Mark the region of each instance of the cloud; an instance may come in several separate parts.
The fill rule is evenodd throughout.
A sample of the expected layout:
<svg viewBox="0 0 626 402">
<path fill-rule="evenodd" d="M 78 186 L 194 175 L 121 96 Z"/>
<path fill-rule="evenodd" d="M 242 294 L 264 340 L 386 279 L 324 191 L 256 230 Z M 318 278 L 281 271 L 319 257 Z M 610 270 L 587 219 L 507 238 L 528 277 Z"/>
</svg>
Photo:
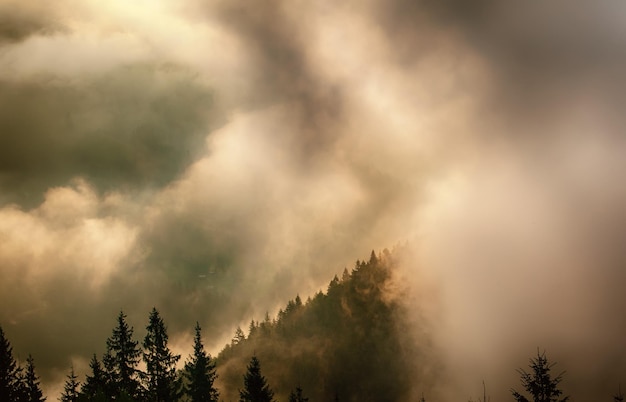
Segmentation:
<svg viewBox="0 0 626 402">
<path fill-rule="evenodd" d="M 592 91 L 613 99 L 621 93 L 618 74 L 625 61 L 623 45 L 626 41 L 626 32 L 618 16 L 623 13 L 623 5 L 608 1 L 594 3 L 557 1 L 546 4 L 542 2 L 482 1 L 470 4 L 454 1 L 400 1 L 376 3 L 379 20 L 392 41 L 392 46 L 398 44 L 399 53 L 409 62 L 441 47 L 439 38 L 453 35 L 457 43 L 478 53 L 485 62 L 491 78 L 489 86 L 483 88 L 479 96 L 485 103 L 485 114 L 504 120 L 534 118 L 543 121 L 550 120 L 553 112 L 563 106 L 564 96 L 588 96 Z"/>
<path fill-rule="evenodd" d="M 0 52 L 0 150 L 0 269 L 5 280 L 0 320 L 17 351 L 33 353 L 48 384 L 70 364 L 102 350 L 119 308 L 125 309 L 139 336 L 152 305 L 161 310 L 173 336 L 182 338 L 199 319 L 214 351 L 237 325 L 275 310 L 298 292 L 303 297 L 324 286 L 333 275 L 374 250 L 410 240 L 417 253 L 403 275 L 431 300 L 415 293 L 416 309 L 432 311 L 432 333 L 444 350 L 448 375 L 432 390 L 449 399 L 476 395 L 484 378 L 494 397 L 503 397 L 516 382 L 515 372 L 538 347 L 546 347 L 568 371 L 565 384 L 578 396 L 608 388 L 624 358 L 616 352 L 624 325 L 615 312 L 624 301 L 620 293 L 625 195 L 621 189 L 624 120 L 621 111 L 624 32 L 619 20 L 622 5 L 530 2 L 373 1 L 336 4 L 218 2 L 208 5 L 189 2 L 177 8 L 162 2 L 136 4 L 86 2 L 71 12 L 52 12 L 62 30 L 30 28 L 13 7 L 9 20 L 24 29 Z M 19 12 L 47 27 L 43 12 L 19 7 Z M 425 277 L 439 289 L 426 288 L 416 279 Z"/>
<path fill-rule="evenodd" d="M 615 247 L 613 241 L 624 238 L 623 208 L 624 192 L 611 184 L 619 162 L 616 149 L 623 150 L 624 142 L 612 143 L 587 138 L 582 145 L 568 142 L 544 155 L 503 153 L 492 156 L 437 186 L 421 218 L 424 229 L 419 246 L 421 265 L 434 269 L 442 284 L 444 320 L 437 340 L 448 355 L 449 368 L 458 382 L 459 395 L 471 389 L 473 381 L 476 396 L 480 390 L 480 376 L 485 379 L 492 395 L 506 396 L 506 384 L 516 384 L 518 380 L 510 365 L 525 366 L 527 359 L 537 347 L 545 348 L 561 369 L 567 370 L 565 388 L 573 395 L 589 395 L 611 389 L 618 380 L 623 357 L 616 357 L 617 344 L 612 334 L 621 333 L 623 322 L 615 317 L 614 307 L 624 302 L 613 284 L 622 283 L 624 253 Z M 590 354 L 594 363 L 589 365 Z"/>
<path fill-rule="evenodd" d="M 81 180 L 77 180 L 71 186 L 48 189 L 44 201 L 38 208 L 25 212 L 11 205 L 0 210 L 0 236 L 3 240 L 0 249 L 0 258 L 2 262 L 2 306 L 1 319 L 9 334 L 16 330 L 19 335 L 11 338 L 17 354 L 23 361 L 27 350 L 36 356 L 45 379 L 49 379 L 48 370 L 59 362 L 59 356 L 79 355 L 89 351 L 92 337 L 99 337 L 98 332 L 108 328 L 94 311 L 109 303 L 117 304 L 109 290 L 113 278 L 125 269 L 129 262 L 138 259 L 136 247 L 137 228 L 122 219 L 102 213 L 108 208 L 114 208 L 117 203 L 116 197 L 99 198 L 91 187 Z"/>
<path fill-rule="evenodd" d="M 278 1 L 267 4 L 252 4 L 240 2 L 221 2 L 208 6 L 204 10 L 208 18 L 233 34 L 242 47 L 245 57 L 247 79 L 251 84 L 250 91 L 240 98 L 238 107 L 257 109 L 279 104 L 290 108 L 290 117 L 297 125 L 290 130 L 276 131 L 275 136 L 281 136 L 285 146 L 297 153 L 296 157 L 304 163 L 315 158 L 318 153 L 325 153 L 339 137 L 339 124 L 343 113 L 344 101 L 341 85 L 327 80 L 319 74 L 313 61 L 310 46 L 310 37 L 316 34 L 304 16 L 307 11 L 316 12 L 313 7 L 301 5 L 297 6 Z"/>
<path fill-rule="evenodd" d="M 28 206 L 39 201 L 39 196 L 49 186 L 62 185 L 75 176 L 85 177 L 103 191 L 124 187 L 159 187 L 174 179 L 197 157 L 211 126 L 219 124 L 220 119 L 212 114 L 210 90 L 195 80 L 191 72 L 172 66 L 139 65 L 114 70 L 101 76 L 72 80 L 34 79 L 20 82 L 6 81 L 0 83 L 2 87 L 0 122 L 4 134 L 0 139 L 0 166 L 5 202 L 26 202 Z"/>
<path fill-rule="evenodd" d="M 5 0 L 0 5 L 0 46 L 4 46 L 20 42 L 25 40 L 32 36 L 39 35 L 48 35 L 63 31 L 66 29 L 56 16 L 56 11 L 54 7 L 47 4 L 25 4 L 21 2 L 9 0 Z"/>
</svg>

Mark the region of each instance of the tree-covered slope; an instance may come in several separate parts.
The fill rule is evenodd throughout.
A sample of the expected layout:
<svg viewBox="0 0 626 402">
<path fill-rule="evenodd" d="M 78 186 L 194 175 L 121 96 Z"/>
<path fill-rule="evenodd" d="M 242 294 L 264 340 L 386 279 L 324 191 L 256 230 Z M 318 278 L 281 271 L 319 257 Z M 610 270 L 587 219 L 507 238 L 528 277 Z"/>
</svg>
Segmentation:
<svg viewBox="0 0 626 402">
<path fill-rule="evenodd" d="M 344 271 L 341 280 L 336 276 L 330 283 L 326 293 L 320 292 L 303 303 L 299 297 L 292 299 L 274 320 L 267 317 L 261 322 L 251 322 L 247 338 L 241 330 L 218 356 L 217 367 L 221 392 L 225 401 L 237 400 L 246 366 L 251 356 L 256 355 L 261 363 L 263 372 L 279 401 L 286 401 L 288 394 L 300 385 L 311 401 L 399 401 L 409 396 L 420 383 L 415 368 L 427 361 L 420 362 L 420 353 L 405 324 L 407 311 L 403 305 L 403 298 L 395 286 L 391 286 L 397 255 L 386 250 L 377 256 L 373 251 L 368 262 L 358 262 L 352 272 Z"/>
</svg>

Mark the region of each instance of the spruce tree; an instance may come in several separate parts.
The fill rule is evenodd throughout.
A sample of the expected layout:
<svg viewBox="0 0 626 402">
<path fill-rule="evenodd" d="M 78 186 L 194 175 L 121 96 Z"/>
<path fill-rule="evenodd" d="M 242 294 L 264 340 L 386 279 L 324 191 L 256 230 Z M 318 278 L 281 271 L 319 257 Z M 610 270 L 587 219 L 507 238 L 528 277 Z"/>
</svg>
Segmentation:
<svg viewBox="0 0 626 402">
<path fill-rule="evenodd" d="M 64 390 L 61 396 L 61 402 L 77 402 L 79 397 L 79 388 L 80 384 L 77 380 L 78 377 L 75 374 L 73 366 L 71 368 L 70 374 L 67 375 L 66 381 L 64 385 Z"/>
<path fill-rule="evenodd" d="M 15 360 L 12 353 L 12 348 L 1 327 L 0 328 L 0 401 L 8 401 L 17 400 L 17 395 L 20 384 L 20 369 Z"/>
<path fill-rule="evenodd" d="M 176 374 L 176 363 L 180 359 L 180 355 L 173 355 L 168 346 L 168 337 L 165 325 L 156 308 L 153 308 L 149 318 L 149 323 L 143 345 L 144 348 L 143 359 L 146 364 L 146 371 L 145 375 L 146 385 L 146 395 L 148 400 L 158 402 L 167 402 L 177 400 L 180 396 L 181 383 Z"/>
<path fill-rule="evenodd" d="M 242 329 L 238 326 L 236 330 L 235 334 L 231 341 L 231 344 L 232 346 L 237 345 L 243 342 L 246 338 L 244 333 Z"/>
<path fill-rule="evenodd" d="M 214 386 L 214 382 L 217 376 L 215 370 L 215 364 L 212 358 L 204 349 L 201 338 L 201 327 L 196 322 L 194 342 L 194 350 L 193 354 L 186 363 L 183 375 L 186 381 L 185 391 L 191 402 L 217 402 L 220 394 Z"/>
<path fill-rule="evenodd" d="M 289 397 L 289 402 L 308 402 L 309 400 L 310 399 L 303 396 L 303 392 L 300 386 L 298 386 L 295 391 L 292 391 Z"/>
<path fill-rule="evenodd" d="M 140 358 L 141 352 L 138 346 L 138 342 L 132 339 L 133 333 L 133 328 L 128 325 L 126 321 L 126 315 L 122 312 L 119 313 L 117 325 L 113 330 L 111 337 L 107 339 L 107 349 L 103 359 L 106 374 L 107 390 L 107 395 L 111 400 L 123 396 L 133 398 L 137 398 L 140 393 L 140 384 L 138 380 L 138 372 L 137 368 Z"/>
<path fill-rule="evenodd" d="M 537 357 L 530 360 L 530 367 L 532 370 L 532 374 L 527 372 L 522 369 L 517 370 L 521 376 L 521 382 L 526 391 L 531 395 L 534 402 L 566 402 L 569 398 L 568 396 L 562 397 L 563 392 L 557 387 L 562 379 L 562 373 L 553 378 L 550 372 L 555 363 L 549 363 L 545 353 L 538 353 Z M 525 396 L 512 389 L 511 391 L 514 397 L 517 402 L 530 402 Z"/>
<path fill-rule="evenodd" d="M 29 355 L 27 359 L 26 371 L 24 379 L 26 395 L 28 402 L 42 402 L 46 400 L 41 390 L 38 376 L 36 375 L 33 356 Z"/>
<path fill-rule="evenodd" d="M 251 320 L 249 327 L 248 339 L 252 338 L 253 335 L 256 334 L 258 327 L 258 323 L 257 323 L 253 320 L 255 319 Z"/>
<path fill-rule="evenodd" d="M 19 365 L 16 375 L 16 381 L 14 391 L 14 401 L 22 402 L 23 401 L 29 401 L 29 391 L 27 386 L 26 375 L 25 369 Z"/>
<path fill-rule="evenodd" d="M 90 362 L 91 374 L 87 374 L 85 381 L 82 386 L 80 394 L 82 399 L 89 401 L 105 400 L 106 392 L 106 375 L 101 364 L 97 358 L 96 354 L 94 354 Z"/>
<path fill-rule="evenodd" d="M 247 368 L 247 372 L 244 376 L 244 389 L 239 391 L 240 395 L 239 402 L 274 402 L 273 398 L 274 394 L 267 383 L 266 379 L 262 376 L 261 372 L 260 363 L 256 356 L 253 356 Z"/>
</svg>

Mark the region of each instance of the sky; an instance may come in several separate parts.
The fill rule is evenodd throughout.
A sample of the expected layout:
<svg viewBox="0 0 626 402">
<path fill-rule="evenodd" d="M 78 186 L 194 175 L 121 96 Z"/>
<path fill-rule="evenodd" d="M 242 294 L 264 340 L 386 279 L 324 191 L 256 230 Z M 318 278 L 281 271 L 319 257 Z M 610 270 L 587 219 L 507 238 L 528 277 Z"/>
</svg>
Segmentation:
<svg viewBox="0 0 626 402">
<path fill-rule="evenodd" d="M 626 3 L 613 0 L 494 1 L 426 0 L 268 1 L 64 0 L 46 2 L 0 1 L 0 323 L 21 361 L 31 352 L 51 400 L 71 365 L 84 374 L 92 352 L 101 354 L 120 309 L 141 338 L 153 305 L 164 315 L 174 350 L 189 354 L 194 323 L 200 321 L 208 348 L 215 354 L 238 327 L 277 309 L 298 293 L 304 297 L 324 288 L 333 275 L 375 251 L 406 243 L 415 253 L 398 274 L 412 284 L 414 311 L 428 311 L 428 325 L 447 373 L 433 392 L 441 401 L 482 396 L 482 380 L 494 399 L 504 399 L 518 383 L 517 373 L 540 348 L 565 371 L 564 389 L 579 400 L 610 398 L 625 377 L 626 236 L 625 133 Z"/>
</svg>

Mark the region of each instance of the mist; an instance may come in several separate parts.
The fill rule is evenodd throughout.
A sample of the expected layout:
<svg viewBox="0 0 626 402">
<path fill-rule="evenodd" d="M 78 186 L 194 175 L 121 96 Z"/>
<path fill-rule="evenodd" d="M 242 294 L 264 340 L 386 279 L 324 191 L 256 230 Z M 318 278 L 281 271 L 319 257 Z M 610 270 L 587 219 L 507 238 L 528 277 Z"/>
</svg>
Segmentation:
<svg viewBox="0 0 626 402">
<path fill-rule="evenodd" d="M 483 379 L 493 399 L 506 399 L 509 388 L 519 386 L 516 371 L 540 348 L 565 371 L 564 390 L 575 398 L 611 397 L 626 366 L 622 344 L 626 329 L 620 310 L 626 303 L 623 293 L 626 231 L 626 189 L 619 180 L 626 168 L 624 128 L 625 6 L 610 1 L 496 2 L 427 1 L 269 2 L 126 2 L 64 1 L 45 6 L 0 1 L 0 255 L 0 323 L 22 361 L 31 352 L 51 399 L 72 363 L 82 375 L 93 352 L 100 353 L 121 308 L 141 337 L 149 310 L 156 305 L 185 354 L 195 321 L 202 323 L 209 348 L 216 354 L 236 327 L 275 311 L 296 294 L 309 295 L 326 286 L 331 277 L 371 251 L 407 242 L 415 255 L 400 274 L 413 284 L 415 311 L 426 311 L 446 371 L 433 391 L 442 401 L 481 396 Z"/>
</svg>

